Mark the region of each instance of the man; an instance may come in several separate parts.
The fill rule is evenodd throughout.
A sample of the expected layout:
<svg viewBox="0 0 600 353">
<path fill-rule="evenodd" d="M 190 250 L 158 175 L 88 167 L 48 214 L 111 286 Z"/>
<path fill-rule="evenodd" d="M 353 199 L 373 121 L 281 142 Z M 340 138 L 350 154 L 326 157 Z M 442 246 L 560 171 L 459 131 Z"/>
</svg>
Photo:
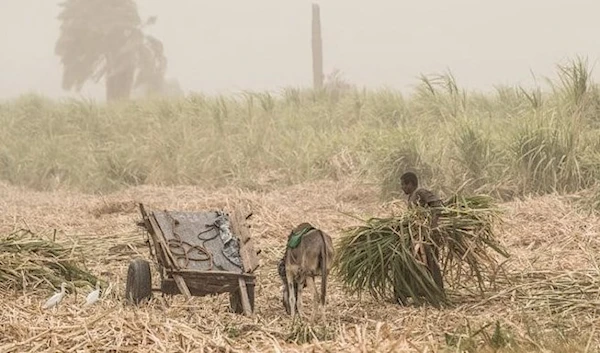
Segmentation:
<svg viewBox="0 0 600 353">
<path fill-rule="evenodd" d="M 423 188 L 419 188 L 419 184 L 417 175 L 412 172 L 405 172 L 401 177 L 401 187 L 405 194 L 409 195 L 408 200 L 409 207 L 421 206 L 422 207 L 439 207 L 443 205 L 442 201 L 439 197 L 429 190 Z"/>
<path fill-rule="evenodd" d="M 440 212 L 439 207 L 443 207 L 443 203 L 439 197 L 429 190 L 423 188 L 419 188 L 418 176 L 412 172 L 406 172 L 400 178 L 402 191 L 408 196 L 408 207 L 413 208 L 418 206 L 432 209 L 432 214 L 430 226 L 432 232 L 431 237 L 437 243 L 440 239 L 439 229 L 437 229 Z M 435 245 L 432 252 L 429 244 L 426 244 L 424 248 L 427 265 L 432 275 L 435 282 L 443 292 L 444 287 L 439 263 L 439 250 Z"/>
</svg>

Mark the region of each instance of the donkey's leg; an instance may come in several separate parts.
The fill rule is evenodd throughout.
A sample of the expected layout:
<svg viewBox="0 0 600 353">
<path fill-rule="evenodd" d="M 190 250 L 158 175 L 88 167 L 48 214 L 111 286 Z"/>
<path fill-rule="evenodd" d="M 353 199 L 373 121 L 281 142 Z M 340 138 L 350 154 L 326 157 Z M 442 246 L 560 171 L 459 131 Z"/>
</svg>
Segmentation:
<svg viewBox="0 0 600 353">
<path fill-rule="evenodd" d="M 295 316 L 296 312 L 296 298 L 295 294 L 296 294 L 294 282 L 294 273 L 291 273 L 291 271 L 287 271 L 289 269 L 286 269 L 287 284 L 288 289 L 287 292 L 288 298 L 288 302 L 290 309 L 290 313 L 292 317 L 292 320 Z"/>
<path fill-rule="evenodd" d="M 305 277 L 301 276 L 297 282 L 297 296 L 296 300 L 297 304 L 297 309 L 298 315 L 302 320 L 303 314 L 302 293 L 305 281 Z"/>
<path fill-rule="evenodd" d="M 316 285 L 315 279 L 311 276 L 306 276 L 306 281 L 307 287 L 312 287 L 314 291 L 313 298 L 313 309 L 310 317 L 311 323 L 312 321 L 313 323 L 318 304 L 318 296 L 319 298 L 318 291 Z"/>
<path fill-rule="evenodd" d="M 325 301 L 325 298 L 321 298 L 321 293 L 320 289 L 316 285 L 316 280 L 315 282 L 315 300 L 316 298 L 315 306 L 315 310 L 319 310 L 316 308 L 320 307 L 320 308 L 323 324 L 327 323 L 326 322 L 325 304 L 322 304 L 322 300 Z M 319 280 L 323 281 L 323 277 Z"/>
</svg>

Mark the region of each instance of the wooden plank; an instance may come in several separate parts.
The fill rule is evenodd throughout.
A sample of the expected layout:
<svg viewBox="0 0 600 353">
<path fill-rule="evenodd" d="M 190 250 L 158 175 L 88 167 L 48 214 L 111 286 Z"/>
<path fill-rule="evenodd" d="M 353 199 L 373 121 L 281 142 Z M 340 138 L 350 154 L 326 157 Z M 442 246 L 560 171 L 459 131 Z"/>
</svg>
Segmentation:
<svg viewBox="0 0 600 353">
<path fill-rule="evenodd" d="M 239 286 L 239 282 L 235 280 L 235 283 L 228 282 L 224 283 L 192 283 L 188 281 L 186 283 L 189 289 L 192 296 L 202 296 L 214 294 L 229 293 L 233 292 L 238 290 Z M 173 279 L 165 279 L 161 284 L 161 290 L 166 294 L 181 294 L 181 292 Z"/>
<path fill-rule="evenodd" d="M 158 243 L 156 237 L 154 229 L 150 221 L 149 216 L 145 209 L 145 207 L 141 202 L 139 205 L 145 227 L 149 234 L 149 238 L 151 239 L 152 244 L 154 248 L 155 255 L 158 261 L 163 264 L 167 263 L 165 258 L 165 254 L 161 247 Z"/>
<path fill-rule="evenodd" d="M 244 315 L 249 316 L 253 315 L 252 314 L 252 310 L 249 299 L 245 280 L 244 279 L 240 277 L 239 280 L 239 285 L 243 310 L 244 311 Z"/>
<path fill-rule="evenodd" d="M 254 243 L 251 238 L 251 234 L 246 222 L 246 218 L 250 213 L 249 208 L 245 206 L 237 206 L 230 218 L 232 231 L 238 238 L 240 242 L 240 255 L 244 269 L 244 272 L 251 273 L 258 268 L 259 264 L 254 247 Z"/>
<path fill-rule="evenodd" d="M 244 269 L 246 273 L 252 273 L 259 267 L 259 263 L 254 246 L 254 240 L 250 238 L 245 244 L 240 244 L 240 256 L 244 265 Z"/>
<path fill-rule="evenodd" d="M 233 233 L 241 240 L 239 241 L 243 244 L 246 243 L 251 237 L 249 229 L 246 222 L 246 218 L 251 214 L 249 207 L 245 205 L 238 205 L 234 210 L 230 219 Z"/>
<path fill-rule="evenodd" d="M 151 225 L 155 232 L 156 241 L 160 244 L 164 254 L 167 261 L 164 265 L 166 268 L 179 269 L 179 267 L 171 253 L 167 244 L 166 243 L 164 235 L 158 223 L 151 213 L 149 218 Z"/>
<path fill-rule="evenodd" d="M 246 244 L 240 244 L 240 257 L 241 257 L 245 273 L 253 273 L 259 266 L 258 260 L 257 260 L 253 245 L 254 243 L 251 238 Z"/>
<path fill-rule="evenodd" d="M 215 271 L 200 271 L 188 269 L 178 269 L 176 270 L 169 270 L 166 272 L 170 273 L 183 275 L 185 277 L 204 277 L 208 278 L 213 277 L 224 277 L 231 278 L 237 280 L 237 278 L 241 277 L 245 279 L 254 279 L 256 275 L 248 274 L 243 274 L 231 272 L 221 271 L 213 270 Z"/>
<path fill-rule="evenodd" d="M 142 212 L 152 231 L 152 240 L 157 250 L 157 257 L 161 260 L 169 278 L 163 280 L 163 284 L 171 292 L 177 292 L 183 294 L 188 300 L 193 295 L 203 295 L 228 291 L 235 291 L 239 288 L 244 314 L 251 315 L 252 311 L 246 285 L 255 282 L 255 276 L 251 273 L 259 266 L 251 235 L 246 223 L 246 217 L 251 213 L 238 210 L 230 219 L 233 233 L 240 241 L 240 255 L 245 273 L 216 270 L 201 271 L 197 269 L 181 268 L 168 245 L 166 236 L 171 229 L 163 229 L 156 213 L 148 213 L 142 207 Z"/>
<path fill-rule="evenodd" d="M 189 289 L 185 282 L 185 281 L 181 275 L 174 274 L 173 277 L 174 280 L 181 293 L 183 293 L 186 298 L 186 299 L 190 299 L 192 295 L 191 294 Z"/>
</svg>

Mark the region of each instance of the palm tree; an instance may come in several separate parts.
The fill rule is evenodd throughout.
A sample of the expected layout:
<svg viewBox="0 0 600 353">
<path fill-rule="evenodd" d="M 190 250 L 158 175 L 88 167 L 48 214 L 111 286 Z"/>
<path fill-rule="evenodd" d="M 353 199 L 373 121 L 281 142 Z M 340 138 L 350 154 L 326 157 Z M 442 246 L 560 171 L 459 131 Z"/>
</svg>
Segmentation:
<svg viewBox="0 0 600 353">
<path fill-rule="evenodd" d="M 143 24 L 139 16 L 136 4 L 133 0 L 66 0 L 60 4 L 62 9 L 58 17 L 61 22 L 60 35 L 56 43 L 55 52 L 61 59 L 63 70 L 62 87 L 66 90 L 76 89 L 78 92 L 89 79 L 98 82 L 105 77 L 107 101 L 129 98 L 132 88 L 141 84 L 159 89 L 163 83 L 166 64 L 162 43 L 158 39 L 143 33 L 145 26 L 154 24 L 157 17 L 152 17 Z"/>
</svg>

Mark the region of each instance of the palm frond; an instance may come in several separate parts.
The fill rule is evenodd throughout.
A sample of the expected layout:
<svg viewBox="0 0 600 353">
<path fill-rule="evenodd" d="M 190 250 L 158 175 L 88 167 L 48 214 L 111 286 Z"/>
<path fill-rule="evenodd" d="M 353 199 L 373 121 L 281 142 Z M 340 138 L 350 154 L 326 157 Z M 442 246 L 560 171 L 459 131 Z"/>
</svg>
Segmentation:
<svg viewBox="0 0 600 353">
<path fill-rule="evenodd" d="M 61 23 L 60 30 L 60 35 L 55 45 L 55 54 L 59 56 L 64 69 L 62 87 L 67 90 L 72 89 L 80 90 L 86 82 L 92 80 L 97 81 L 109 74 L 114 75 L 129 75 L 132 69 L 137 72 L 136 84 L 153 80 L 162 82 L 166 68 L 166 60 L 162 43 L 157 39 L 143 33 L 144 26 L 153 24 L 156 20 L 150 20 L 142 23 L 136 4 L 133 0 L 67 0 L 60 4 L 61 9 L 58 18 Z"/>
</svg>

